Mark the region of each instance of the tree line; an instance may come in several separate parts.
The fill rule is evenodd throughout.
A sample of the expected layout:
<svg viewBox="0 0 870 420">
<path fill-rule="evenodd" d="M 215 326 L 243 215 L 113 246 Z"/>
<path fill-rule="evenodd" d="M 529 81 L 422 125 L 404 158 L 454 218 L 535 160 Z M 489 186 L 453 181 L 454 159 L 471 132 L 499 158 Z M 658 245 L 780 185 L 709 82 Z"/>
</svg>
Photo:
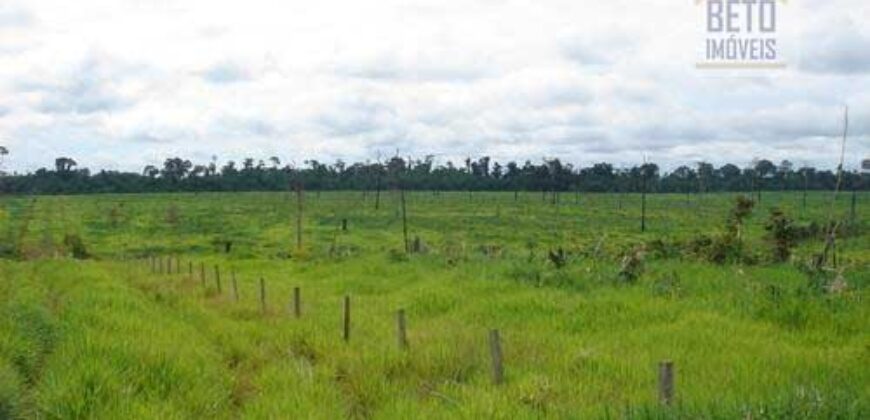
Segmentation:
<svg viewBox="0 0 870 420">
<path fill-rule="evenodd" d="M 0 192 L 16 194 L 56 194 L 224 191 L 280 191 L 300 185 L 309 190 L 370 190 L 391 189 L 461 191 L 471 190 L 512 191 L 646 192 L 681 193 L 777 190 L 833 190 L 838 185 L 838 171 L 824 170 L 806 166 L 796 168 L 789 160 L 777 164 L 765 159 L 756 160 L 745 168 L 730 163 L 718 167 L 706 162 L 681 166 L 666 173 L 654 162 L 620 169 L 609 163 L 597 163 L 588 167 L 577 167 L 557 159 L 545 159 L 538 163 L 527 161 L 521 164 L 512 161 L 503 164 L 486 157 L 467 159 L 459 166 L 451 162 L 437 166 L 432 155 L 418 160 L 396 156 L 384 162 L 361 162 L 348 164 L 340 160 L 330 164 L 308 159 L 302 166 L 284 165 L 278 157 L 261 160 L 246 158 L 239 162 L 229 161 L 219 166 L 216 157 L 206 164 L 196 164 L 189 160 L 177 157 L 166 159 L 162 166 L 148 165 L 139 173 L 102 170 L 95 172 L 79 167 L 74 158 L 58 157 L 53 168 L 44 168 L 25 174 L 4 174 L 0 179 Z M 845 190 L 868 189 L 870 178 L 867 172 L 843 171 L 840 188 Z"/>
</svg>

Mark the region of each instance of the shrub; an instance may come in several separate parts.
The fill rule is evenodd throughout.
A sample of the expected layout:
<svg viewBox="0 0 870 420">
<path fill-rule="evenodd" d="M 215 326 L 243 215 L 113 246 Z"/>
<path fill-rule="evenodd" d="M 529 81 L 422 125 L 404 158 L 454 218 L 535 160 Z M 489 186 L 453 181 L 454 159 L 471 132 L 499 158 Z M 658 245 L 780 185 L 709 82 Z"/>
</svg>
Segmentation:
<svg viewBox="0 0 870 420">
<path fill-rule="evenodd" d="M 415 236 L 412 242 L 411 243 L 411 247 L 410 252 L 415 253 L 422 253 L 426 252 L 427 248 L 419 236 Z"/>
<path fill-rule="evenodd" d="M 389 249 L 388 254 L 388 261 L 395 263 L 406 262 L 410 260 L 406 252 L 398 249 Z"/>
<path fill-rule="evenodd" d="M 17 244 L 11 241 L 5 241 L 0 244 L 0 258 L 11 259 L 15 259 L 19 257 L 19 250 Z"/>
<path fill-rule="evenodd" d="M 742 242 L 737 241 L 736 237 L 729 232 L 725 232 L 716 236 L 702 235 L 697 236 L 691 239 L 686 246 L 687 252 L 700 259 L 717 264 L 734 263 L 750 263 L 753 259 L 744 253 Z"/>
<path fill-rule="evenodd" d="M 714 237 L 701 235 L 690 242 L 689 249 L 697 255 L 702 256 L 708 261 L 718 264 L 723 264 L 731 262 L 750 263 L 755 259 L 745 254 L 742 240 L 744 220 L 750 215 L 754 205 L 753 201 L 743 196 L 738 196 L 725 224 L 725 232 Z"/>
<path fill-rule="evenodd" d="M 769 219 L 765 225 L 765 229 L 768 233 L 768 240 L 772 243 L 773 259 L 777 262 L 783 262 L 789 259 L 791 254 L 791 250 L 796 244 L 801 232 L 797 229 L 792 220 L 785 215 L 781 210 L 774 208 L 770 210 Z"/>
<path fill-rule="evenodd" d="M 682 290 L 680 276 L 673 270 L 671 273 L 656 279 L 652 285 L 652 294 L 656 296 L 674 298 L 679 296 Z"/>
<path fill-rule="evenodd" d="M 64 244 L 68 251 L 71 256 L 76 259 L 85 259 L 89 258 L 89 254 L 85 245 L 83 241 L 79 235 L 75 234 L 66 234 L 64 238 Z"/>
<path fill-rule="evenodd" d="M 177 205 L 173 203 L 166 208 L 165 215 L 165 220 L 168 225 L 172 228 L 177 228 L 180 222 L 180 216 L 179 209 Z"/>
<path fill-rule="evenodd" d="M 706 255 L 708 261 L 718 264 L 732 263 L 737 262 L 744 262 L 743 244 L 732 233 L 725 233 L 713 239 Z"/>
<path fill-rule="evenodd" d="M 644 247 L 635 247 L 622 257 L 620 270 L 618 274 L 618 279 L 623 282 L 628 283 L 633 283 L 639 279 L 645 268 L 644 264 L 645 252 Z"/>
<path fill-rule="evenodd" d="M 755 202 L 744 196 L 738 196 L 735 200 L 735 204 L 730 212 L 728 220 L 726 224 L 729 234 L 736 237 L 737 241 L 742 241 L 742 230 L 745 219 L 751 215 Z"/>
<path fill-rule="evenodd" d="M 564 248 L 559 247 L 556 251 L 550 250 L 548 253 L 548 258 L 558 270 L 562 268 L 567 264 L 567 258 L 566 254 L 563 249 Z"/>
<path fill-rule="evenodd" d="M 713 239 L 707 235 L 701 234 L 696 236 L 689 241 L 687 245 L 687 249 L 689 252 L 697 257 L 706 257 L 709 250 L 713 243 Z"/>
<path fill-rule="evenodd" d="M 543 282 L 542 276 L 543 271 L 538 264 L 522 262 L 514 262 L 511 266 L 507 273 L 509 277 L 518 282 L 530 284 L 536 286 L 541 286 Z"/>
<path fill-rule="evenodd" d="M 13 367 L 5 362 L 4 360 L 0 359 L 0 419 L 11 419 L 19 417 L 18 411 L 20 406 L 21 392 L 22 386 L 20 382 L 19 376 Z"/>
<path fill-rule="evenodd" d="M 649 257 L 655 259 L 678 258 L 681 254 L 681 244 L 674 242 L 667 242 L 661 239 L 653 239 L 645 244 Z"/>
</svg>

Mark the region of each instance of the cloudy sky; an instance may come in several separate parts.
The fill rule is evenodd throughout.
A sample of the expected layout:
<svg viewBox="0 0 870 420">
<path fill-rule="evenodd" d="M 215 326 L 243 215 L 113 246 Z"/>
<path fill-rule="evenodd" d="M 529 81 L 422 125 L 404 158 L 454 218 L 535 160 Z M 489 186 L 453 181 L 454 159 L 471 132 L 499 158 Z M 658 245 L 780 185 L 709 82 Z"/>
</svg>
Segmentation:
<svg viewBox="0 0 870 420">
<path fill-rule="evenodd" d="M 786 69 L 737 72 L 696 68 L 699 13 L 694 0 L 474 0 L 292 1 L 0 0 L 0 144 L 11 149 L 3 164 L 7 170 L 25 171 L 52 164 L 55 156 L 73 156 L 82 166 L 135 171 L 175 154 L 198 161 L 277 157 L 300 165 L 306 159 L 355 161 L 393 155 L 435 155 L 438 163 L 485 155 L 499 160 L 557 158 L 584 166 L 602 160 L 624 165 L 640 162 L 645 156 L 666 166 L 702 161 L 748 164 L 755 156 L 834 168 L 838 159 L 844 105 L 850 108 L 850 133 L 846 156 L 847 167 L 856 168 L 870 152 L 870 5 L 866 0 L 788 0 L 780 24 L 782 42 L 789 44 Z"/>
</svg>

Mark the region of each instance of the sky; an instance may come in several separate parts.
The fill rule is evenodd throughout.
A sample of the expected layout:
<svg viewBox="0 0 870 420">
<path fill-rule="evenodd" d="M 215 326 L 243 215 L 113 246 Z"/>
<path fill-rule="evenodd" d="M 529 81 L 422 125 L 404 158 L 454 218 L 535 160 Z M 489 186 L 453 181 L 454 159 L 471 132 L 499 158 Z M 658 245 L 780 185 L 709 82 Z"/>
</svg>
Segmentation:
<svg viewBox="0 0 870 420">
<path fill-rule="evenodd" d="M 377 161 L 397 154 L 419 158 L 432 154 L 437 164 L 485 156 L 504 162 L 557 158 L 581 167 L 604 161 L 627 167 L 648 159 L 668 168 L 701 161 L 747 165 L 756 157 L 834 169 L 839 159 L 844 107 L 849 106 L 849 131 L 844 166 L 857 169 L 870 152 L 870 3 L 865 0 L 789 0 L 781 5 L 779 36 L 784 46 L 786 68 L 741 71 L 696 68 L 701 21 L 696 0 L 478 0 L 292 1 L 0 0 L 0 144 L 11 151 L 2 161 L 4 170 L 23 172 L 53 165 L 55 156 L 73 157 L 82 168 L 136 171 L 175 155 L 200 163 L 277 156 L 285 163 Z"/>
</svg>

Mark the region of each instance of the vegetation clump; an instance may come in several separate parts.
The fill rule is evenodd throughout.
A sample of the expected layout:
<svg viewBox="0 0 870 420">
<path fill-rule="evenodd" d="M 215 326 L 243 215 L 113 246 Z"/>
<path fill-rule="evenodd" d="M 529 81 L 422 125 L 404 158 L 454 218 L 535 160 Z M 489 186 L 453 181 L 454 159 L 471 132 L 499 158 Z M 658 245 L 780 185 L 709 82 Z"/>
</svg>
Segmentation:
<svg viewBox="0 0 870 420">
<path fill-rule="evenodd" d="M 784 262 L 788 260 L 791 255 L 792 249 L 796 244 L 801 232 L 791 219 L 785 215 L 782 211 L 777 208 L 771 208 L 769 218 L 764 228 L 768 233 L 768 239 L 771 243 L 772 247 L 772 257 L 775 262 Z"/>
<path fill-rule="evenodd" d="M 180 221 L 180 214 L 178 206 L 173 203 L 166 208 L 165 213 L 165 220 L 168 225 L 174 229 L 178 228 Z"/>
<path fill-rule="evenodd" d="M 701 237 L 692 244 L 693 248 L 705 256 L 708 261 L 718 264 L 733 263 L 751 263 L 755 261 L 749 254 L 745 253 L 744 244 L 744 227 L 746 219 L 751 215 L 755 202 L 742 195 L 737 197 L 726 221 L 724 232 L 714 237 Z"/>
<path fill-rule="evenodd" d="M 637 281 L 643 273 L 645 269 L 645 248 L 641 246 L 633 248 L 622 257 L 618 274 L 618 278 L 621 282 L 628 283 L 633 283 Z"/>
<path fill-rule="evenodd" d="M 731 210 L 726 225 L 727 234 L 734 237 L 739 243 L 743 238 L 743 230 L 745 221 L 752 213 L 755 202 L 746 197 L 741 195 L 736 198 L 734 206 Z"/>
<path fill-rule="evenodd" d="M 692 245 L 682 245 L 679 241 L 675 241 L 658 238 L 646 242 L 645 246 L 647 250 L 647 255 L 652 259 L 665 259 L 678 258 L 682 257 L 684 248 L 688 252 L 692 253 Z"/>
<path fill-rule="evenodd" d="M 419 210 L 410 225 L 426 253 L 408 254 L 400 223 L 385 209 L 398 195 L 384 192 L 381 212 L 373 210 L 374 193 L 361 206 L 357 193 L 327 191 L 308 200 L 305 248 L 293 250 L 295 206 L 276 193 L 112 197 L 124 208 L 118 228 L 110 228 L 105 197 L 5 197 L 0 206 L 11 216 L 0 220 L 0 232 L 29 258 L 0 259 L 0 418 L 283 418 L 292 412 L 308 418 L 602 418 L 618 416 L 653 418 L 866 418 L 868 407 L 866 362 L 868 255 L 866 229 L 837 236 L 838 267 L 825 266 L 808 282 L 809 265 L 783 264 L 768 257 L 778 228 L 791 232 L 790 261 L 802 261 L 825 240 L 826 227 L 808 221 L 824 219 L 828 206 L 811 206 L 787 224 L 779 217 L 730 216 L 736 203 L 730 195 L 705 194 L 702 205 L 681 205 L 683 196 L 649 194 L 647 231 L 641 234 L 630 211 L 641 197 L 624 194 L 625 212 L 612 212 L 617 197 L 605 194 L 584 194 L 582 207 L 564 199 L 557 212 L 509 193 L 410 195 Z M 661 357 L 676 361 L 676 404 L 665 408 L 656 401 L 655 361 Z M 498 328 L 501 334 L 506 374 L 502 385 L 490 387 L 491 349 L 486 332 Z M 711 249 L 730 233 L 740 231 L 740 255 L 731 266 L 710 263 Z M 57 236 L 49 245 L 66 253 L 79 245 L 92 260 L 48 259 L 43 238 L 75 232 L 78 241 Z M 797 201 L 790 192 L 772 192 L 764 196 L 766 205 L 791 215 Z M 343 297 L 352 298 L 350 341 L 342 341 Z M 162 218 L 171 202 L 185 212 L 176 229 Z M 397 311 L 406 322 L 408 351 L 397 344 Z M 740 221 L 740 230 L 710 224 L 726 218 Z M 353 229 L 343 234 L 338 220 L 354 220 Z M 222 289 L 218 289 L 214 267 L 220 266 Z M 501 220 L 489 217 L 500 204 Z M 225 239 L 235 243 L 228 255 Z"/>
<path fill-rule="evenodd" d="M 564 267 L 568 263 L 568 258 L 563 248 L 561 246 L 555 250 L 550 250 L 548 253 L 548 258 L 555 268 L 560 269 Z"/>
<path fill-rule="evenodd" d="M 68 251 L 70 256 L 76 259 L 86 259 L 90 257 L 90 256 L 84 242 L 79 235 L 75 234 L 66 234 L 64 237 L 63 243 Z"/>
<path fill-rule="evenodd" d="M 680 277 L 676 270 L 671 270 L 670 272 L 663 276 L 658 277 L 652 284 L 652 294 L 659 297 L 676 298 L 682 294 L 682 282 Z"/>
</svg>

